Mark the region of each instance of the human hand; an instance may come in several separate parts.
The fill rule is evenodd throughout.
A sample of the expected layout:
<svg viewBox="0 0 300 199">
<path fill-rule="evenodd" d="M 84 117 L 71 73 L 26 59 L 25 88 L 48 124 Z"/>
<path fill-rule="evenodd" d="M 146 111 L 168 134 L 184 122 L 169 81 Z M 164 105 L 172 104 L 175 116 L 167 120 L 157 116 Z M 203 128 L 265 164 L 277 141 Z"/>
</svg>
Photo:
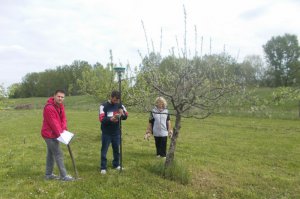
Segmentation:
<svg viewBox="0 0 300 199">
<path fill-rule="evenodd" d="M 119 115 L 114 115 L 114 116 L 110 118 L 110 122 L 111 121 L 115 123 L 119 121 Z"/>
<path fill-rule="evenodd" d="M 122 108 L 120 108 L 119 111 L 120 114 L 123 115 L 124 115 L 124 112 Z"/>
<path fill-rule="evenodd" d="M 171 129 L 168 133 L 169 138 L 172 138 L 173 134 L 173 131 Z"/>
<path fill-rule="evenodd" d="M 149 141 L 149 139 L 151 136 L 151 132 L 148 130 L 147 130 L 144 136 L 144 140 L 148 139 L 147 140 Z"/>
</svg>

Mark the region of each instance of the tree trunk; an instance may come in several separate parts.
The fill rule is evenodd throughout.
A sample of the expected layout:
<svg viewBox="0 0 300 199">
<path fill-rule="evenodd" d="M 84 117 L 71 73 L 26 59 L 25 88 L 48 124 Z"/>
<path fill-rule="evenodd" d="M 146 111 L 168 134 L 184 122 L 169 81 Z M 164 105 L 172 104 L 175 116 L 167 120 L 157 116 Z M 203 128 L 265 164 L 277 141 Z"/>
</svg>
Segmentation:
<svg viewBox="0 0 300 199">
<path fill-rule="evenodd" d="M 299 113 L 299 119 L 300 117 L 300 99 L 298 102 L 299 111 L 298 115 Z"/>
<path fill-rule="evenodd" d="M 172 136 L 170 145 L 169 150 L 166 157 L 165 167 L 171 166 L 174 160 L 174 156 L 176 147 L 176 143 L 179 133 L 181 126 L 181 115 L 177 113 L 176 116 L 175 125 L 173 131 L 173 136 Z"/>
</svg>

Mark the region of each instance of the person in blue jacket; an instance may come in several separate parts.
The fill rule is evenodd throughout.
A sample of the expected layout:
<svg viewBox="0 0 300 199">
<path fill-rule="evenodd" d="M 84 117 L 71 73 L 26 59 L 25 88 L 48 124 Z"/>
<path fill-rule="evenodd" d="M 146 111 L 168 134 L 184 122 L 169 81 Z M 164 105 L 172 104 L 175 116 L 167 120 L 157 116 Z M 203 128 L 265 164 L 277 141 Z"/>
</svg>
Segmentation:
<svg viewBox="0 0 300 199">
<path fill-rule="evenodd" d="M 115 169 L 120 170 L 120 149 L 119 151 L 120 143 L 120 134 L 121 132 L 119 122 L 121 120 L 127 120 L 128 113 L 124 105 L 120 104 L 120 92 L 116 91 L 112 91 L 110 99 L 106 102 L 100 105 L 99 112 L 99 120 L 101 123 L 102 139 L 101 137 L 102 142 L 101 151 L 101 164 L 100 166 L 101 174 L 106 174 L 107 168 L 107 160 L 106 156 L 110 144 L 112 144 L 113 154 L 113 158 L 112 165 Z"/>
</svg>

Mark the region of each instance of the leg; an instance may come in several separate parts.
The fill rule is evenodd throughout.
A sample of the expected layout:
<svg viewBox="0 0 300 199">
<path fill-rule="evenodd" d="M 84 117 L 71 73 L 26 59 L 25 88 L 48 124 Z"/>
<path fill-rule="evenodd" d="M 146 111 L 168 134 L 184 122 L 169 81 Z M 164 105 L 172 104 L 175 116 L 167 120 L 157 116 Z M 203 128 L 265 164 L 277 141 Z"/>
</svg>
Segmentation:
<svg viewBox="0 0 300 199">
<path fill-rule="evenodd" d="M 46 139 L 45 140 L 47 147 L 46 165 L 45 175 L 49 175 L 53 174 L 54 163 L 54 159 L 53 154 L 50 148 L 50 147 L 47 142 Z"/>
<path fill-rule="evenodd" d="M 60 175 L 62 178 L 66 176 L 67 174 L 64 164 L 63 159 L 63 154 L 60 148 L 58 140 L 54 139 L 45 139 L 48 146 L 54 156 L 54 158 L 58 167 L 59 171 L 60 171 Z"/>
<path fill-rule="evenodd" d="M 101 167 L 100 165 L 101 170 L 106 170 L 107 168 L 107 159 L 106 157 L 107 153 L 111 140 L 111 136 L 107 135 L 102 133 L 102 140 L 101 155 Z"/>
<path fill-rule="evenodd" d="M 161 153 L 161 137 L 155 137 L 155 140 L 156 152 L 157 157 L 159 155 L 160 157 Z"/>
<path fill-rule="evenodd" d="M 158 155 L 162 157 L 162 137 L 158 137 L 158 152 L 159 154 Z"/>
<path fill-rule="evenodd" d="M 113 157 L 113 161 L 112 163 L 114 168 L 118 167 L 120 164 L 120 135 L 117 135 L 112 137 L 112 142 L 113 156 L 114 158 Z"/>
<path fill-rule="evenodd" d="M 166 157 L 166 153 L 167 143 L 167 136 L 163 137 L 161 137 L 161 154 L 159 154 L 163 157 Z"/>
</svg>

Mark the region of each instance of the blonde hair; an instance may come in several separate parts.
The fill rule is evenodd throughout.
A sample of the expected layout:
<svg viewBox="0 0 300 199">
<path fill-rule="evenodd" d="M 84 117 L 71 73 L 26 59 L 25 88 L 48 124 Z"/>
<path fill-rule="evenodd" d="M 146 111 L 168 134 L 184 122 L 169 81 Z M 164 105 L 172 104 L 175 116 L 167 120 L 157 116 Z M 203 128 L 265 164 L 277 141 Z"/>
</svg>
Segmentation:
<svg viewBox="0 0 300 199">
<path fill-rule="evenodd" d="M 164 109 L 165 108 L 167 107 L 167 103 L 166 100 L 162 97 L 157 97 L 155 101 L 155 105 L 157 106 L 162 105 Z"/>
</svg>

